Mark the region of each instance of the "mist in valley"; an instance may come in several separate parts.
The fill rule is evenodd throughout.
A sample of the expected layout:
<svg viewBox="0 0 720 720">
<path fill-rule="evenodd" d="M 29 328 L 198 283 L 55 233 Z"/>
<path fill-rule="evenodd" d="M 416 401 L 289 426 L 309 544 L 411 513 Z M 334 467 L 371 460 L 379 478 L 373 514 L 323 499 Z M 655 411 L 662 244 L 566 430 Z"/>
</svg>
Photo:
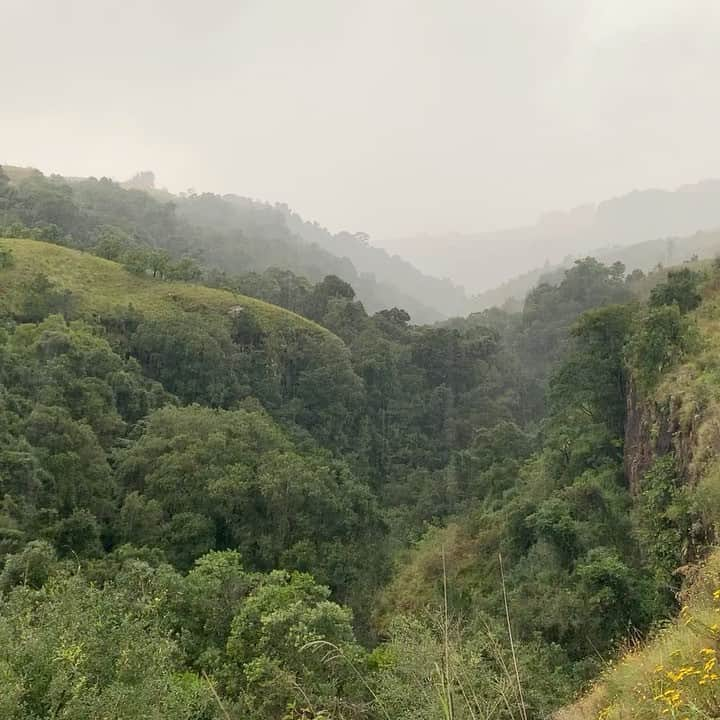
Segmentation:
<svg viewBox="0 0 720 720">
<path fill-rule="evenodd" d="M 1 0 L 0 127 L 0 719 L 5 720 L 449 720 L 706 720 L 720 717 L 720 148 L 717 142 L 720 5 L 710 0 L 522 0 L 230 1 Z"/>
<path fill-rule="evenodd" d="M 142 168 L 153 168 L 160 184 L 175 192 L 193 190 L 229 193 L 286 205 L 332 231 L 366 232 L 372 245 L 402 256 L 428 275 L 448 278 L 471 294 L 490 289 L 523 272 L 604 246 L 692 232 L 719 224 L 718 214 L 707 210 L 696 220 L 670 216 L 663 195 L 636 198 L 616 213 L 603 202 L 636 190 L 670 190 L 716 176 L 720 151 L 713 140 L 720 110 L 718 92 L 697 69 L 717 66 L 720 12 L 714 2 L 528 2 L 514 7 L 492 2 L 370 2 L 352 6 L 342 3 L 243 2 L 112 4 L 77 0 L 67 3 L 5 1 L 6 54 L 23 59 L 21 70 L 0 69 L 5 95 L 2 112 L 3 162 L 71 176 L 110 176 L 123 181 Z M 33 37 L 33 53 L 27 53 L 27 37 Z"/>
</svg>

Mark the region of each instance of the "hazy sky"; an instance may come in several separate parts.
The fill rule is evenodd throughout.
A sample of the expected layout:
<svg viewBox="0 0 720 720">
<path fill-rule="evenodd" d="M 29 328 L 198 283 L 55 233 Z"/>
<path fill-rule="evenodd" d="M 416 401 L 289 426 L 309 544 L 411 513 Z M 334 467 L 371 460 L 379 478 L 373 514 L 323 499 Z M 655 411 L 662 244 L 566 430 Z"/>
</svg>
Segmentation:
<svg viewBox="0 0 720 720">
<path fill-rule="evenodd" d="M 379 245 L 397 236 L 420 232 L 481 230 L 532 222 L 538 213 L 649 186 L 668 187 L 720 174 L 720 1 L 711 0 L 202 0 L 0 0 L 3 33 L 0 72 L 0 162 L 32 165 L 70 175 L 109 175 L 121 179 L 140 169 L 155 169 L 159 183 L 177 191 L 190 187 L 287 202 L 305 216 L 335 229 L 366 230 Z"/>
</svg>

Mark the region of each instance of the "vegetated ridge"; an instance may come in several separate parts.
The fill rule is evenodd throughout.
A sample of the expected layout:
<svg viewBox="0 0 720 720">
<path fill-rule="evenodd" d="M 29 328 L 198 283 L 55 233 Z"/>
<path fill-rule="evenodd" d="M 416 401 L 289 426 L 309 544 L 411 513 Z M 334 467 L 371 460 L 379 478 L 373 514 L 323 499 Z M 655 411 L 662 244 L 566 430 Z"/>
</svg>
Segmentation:
<svg viewBox="0 0 720 720">
<path fill-rule="evenodd" d="M 714 258 L 720 251 L 720 232 L 707 230 L 698 232 L 691 236 L 683 237 L 665 237 L 625 246 L 599 248 L 587 253 L 607 264 L 621 262 L 627 267 L 647 272 L 659 266 L 669 267 L 696 258 L 701 259 Z M 469 305 L 475 311 L 507 303 L 520 308 L 526 295 L 536 284 L 544 282 L 557 283 L 562 279 L 564 270 L 571 266 L 577 257 L 571 254 L 560 263 L 553 265 L 548 263 L 512 279 L 495 288 L 478 294 L 470 300 Z"/>
<path fill-rule="evenodd" d="M 31 226 L 39 222 L 58 228 L 60 234 L 71 235 L 76 243 L 87 245 L 102 228 L 114 227 L 139 242 L 171 252 L 174 256 L 191 255 L 202 259 L 204 264 L 237 275 L 277 268 L 291 271 L 309 281 L 315 282 L 332 273 L 351 283 L 371 312 L 393 306 L 404 307 L 419 323 L 432 321 L 464 311 L 465 292 L 448 282 L 424 275 L 407 263 L 369 245 L 363 233 L 341 233 L 334 235 L 316 223 L 306 222 L 285 205 L 274 205 L 234 195 L 190 192 L 177 195 L 155 188 L 154 173 L 144 172 L 122 185 L 106 179 L 46 177 L 34 169 L 5 166 L 4 171 L 14 192 L 6 194 L 6 203 L 0 209 L 0 222 L 7 226 L 18 220 Z M 32 205 L 34 215 L 23 211 Z"/>
<path fill-rule="evenodd" d="M 53 716 L 138 720 L 151 711 L 164 720 L 410 719 L 549 717 L 605 673 L 629 637 L 650 644 L 659 627 L 680 612 L 686 577 L 702 576 L 714 541 L 717 365 L 718 263 L 696 262 L 647 272 L 587 257 L 530 291 L 520 309 L 493 308 L 433 326 L 414 325 L 401 307 L 369 313 L 348 283 L 331 274 L 314 283 L 283 268 L 237 275 L 220 272 L 189 253 L 191 228 L 146 193 L 103 181 L 68 182 L 29 175 L 30 185 L 0 183 L 4 227 L 16 236 L 0 240 L 0 686 L 0 715 L 15 720 Z M 716 712 L 714 667 L 676 667 L 671 656 L 659 680 L 697 683 L 631 700 L 647 716 L 703 705 L 705 715 Z M 586 702 L 621 718 L 630 696 L 608 676 Z M 219 229 L 227 206 L 212 199 L 201 207 Z M 239 249 L 218 229 L 223 252 Z"/>
<path fill-rule="evenodd" d="M 705 291 L 704 301 L 694 313 L 693 324 L 697 334 L 684 361 L 652 378 L 647 376 L 648 365 L 635 376 L 628 396 L 625 450 L 626 477 L 636 502 L 653 504 L 657 552 L 666 555 L 674 545 L 676 571 L 684 583 L 678 599 L 680 614 L 675 620 L 659 626 L 648 642 L 630 639 L 619 658 L 609 658 L 604 672 L 591 691 L 574 704 L 556 713 L 557 720 L 572 720 L 674 717 L 703 718 L 717 715 L 718 658 L 720 634 L 720 559 L 716 547 L 719 517 L 720 383 L 718 360 L 720 349 L 720 286 L 716 275 Z"/>
<path fill-rule="evenodd" d="M 720 181 L 710 179 L 682 186 L 673 191 L 654 189 L 638 190 L 594 204 L 583 205 L 566 212 L 546 213 L 532 226 L 472 234 L 436 235 L 419 236 L 394 243 L 421 270 L 449 278 L 464 287 L 470 295 L 482 293 L 540 268 L 558 265 L 566 258 L 579 258 L 589 255 L 596 256 L 606 248 L 621 248 L 659 239 L 686 237 L 703 230 L 713 230 L 720 227 Z M 506 298 L 492 297 L 490 303 L 501 304 Z M 444 248 L 446 252 L 437 253 L 438 246 Z M 483 299 L 481 305 L 490 306 Z M 681 262 L 679 257 L 671 262 Z M 628 264 L 632 269 L 638 265 Z"/>
<path fill-rule="evenodd" d="M 3 272 L 2 294 L 11 309 L 22 295 L 22 290 L 38 273 L 46 275 L 50 282 L 71 292 L 79 314 L 103 314 L 134 306 L 142 309 L 146 315 L 168 316 L 177 311 L 192 311 L 228 315 L 246 314 L 256 320 L 262 329 L 268 332 L 301 331 L 334 339 L 340 349 L 343 343 L 325 328 L 297 314 L 266 302 L 228 291 L 180 281 L 167 281 L 159 283 L 144 275 L 133 274 L 117 263 L 91 254 L 34 240 L 0 238 L 0 247 L 10 251 L 15 261 L 11 270 Z"/>
</svg>

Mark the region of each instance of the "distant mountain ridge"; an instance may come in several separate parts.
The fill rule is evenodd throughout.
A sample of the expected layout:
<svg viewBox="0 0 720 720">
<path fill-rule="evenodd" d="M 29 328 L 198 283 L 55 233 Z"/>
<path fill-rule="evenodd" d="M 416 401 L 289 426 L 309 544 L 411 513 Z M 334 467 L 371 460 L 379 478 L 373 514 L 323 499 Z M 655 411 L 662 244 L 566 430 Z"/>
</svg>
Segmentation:
<svg viewBox="0 0 720 720">
<path fill-rule="evenodd" d="M 307 222 L 285 205 L 275 205 L 236 195 L 188 192 L 177 195 L 156 187 L 154 173 L 144 170 L 122 184 L 108 179 L 48 176 L 33 168 L 2 166 L 2 170 L 19 193 L 16 210 L 27 205 L 21 213 L 31 225 L 42 223 L 57 227 L 57 233 L 74 236 L 77 241 L 90 242 L 101 226 L 111 226 L 146 244 L 176 254 L 197 256 L 207 266 L 229 274 L 261 273 L 271 268 L 287 270 L 314 283 L 329 275 L 336 275 L 351 284 L 368 311 L 373 313 L 386 308 L 398 307 L 407 311 L 416 324 L 431 323 L 466 311 L 468 299 L 463 290 L 448 282 L 424 275 L 409 263 L 368 245 L 364 235 L 347 233 L 332 234 L 317 223 Z M 11 223 L 20 216 L 6 212 L 0 215 L 0 222 Z"/>
<path fill-rule="evenodd" d="M 720 226 L 720 180 L 708 180 L 682 186 L 673 191 L 652 189 L 633 192 L 592 205 L 542 215 L 535 225 L 493 232 L 415 237 L 409 252 L 415 263 L 373 245 L 365 233 L 331 232 L 317 222 L 309 222 L 286 205 L 268 203 L 237 195 L 188 192 L 175 195 L 156 187 L 154 173 L 145 170 L 122 184 L 107 179 L 47 177 L 35 169 L 3 166 L 17 190 L 35 195 L 39 204 L 25 212 L 30 224 L 50 223 L 67 234 L 90 241 L 102 226 L 113 226 L 151 246 L 168 250 L 179 256 L 192 254 L 209 267 L 237 276 L 278 268 L 317 282 L 332 274 L 351 284 L 370 314 L 393 306 L 406 310 L 416 324 L 431 323 L 523 297 L 543 276 L 552 275 L 579 258 L 592 255 L 605 262 L 621 261 L 630 269 L 648 270 L 658 263 L 681 262 L 695 254 L 704 257 L 717 253 L 715 238 L 706 233 Z"/>
<path fill-rule="evenodd" d="M 285 213 L 287 225 L 291 231 L 306 242 L 314 243 L 337 256 L 349 259 L 361 275 L 373 275 L 378 282 L 393 285 L 406 294 L 416 297 L 420 295 L 425 303 L 431 299 L 433 309 L 447 316 L 461 314 L 466 310 L 468 299 L 464 289 L 449 280 L 422 273 L 411 263 L 398 255 L 392 255 L 382 248 L 374 246 L 370 243 L 370 238 L 364 233 L 341 232 L 333 234 L 315 222 L 307 222 L 285 205 L 278 205 L 279 209 Z"/>
<path fill-rule="evenodd" d="M 388 307 L 398 306 L 408 311 L 416 322 L 428 322 L 463 313 L 468 309 L 468 298 L 463 288 L 448 281 L 424 274 L 403 258 L 371 245 L 367 234 L 344 232 L 333 234 L 317 222 L 307 221 L 285 204 L 272 204 L 233 194 L 219 196 L 210 194 L 173 196 L 167 193 L 168 198 L 177 204 L 179 214 L 192 222 L 220 226 L 225 230 L 241 229 L 249 237 L 262 237 L 267 240 L 268 230 L 272 229 L 275 242 L 283 240 L 288 258 L 299 253 L 308 255 L 307 268 L 297 256 L 287 268 L 297 272 L 296 268 L 313 280 L 320 280 L 319 267 L 330 266 L 333 273 L 352 284 L 358 295 L 372 312 Z M 153 173 L 141 172 L 122 186 L 154 193 L 165 193 L 155 189 Z M 196 214 L 197 197 L 214 203 L 213 211 Z"/>
<path fill-rule="evenodd" d="M 623 247 L 599 248 L 585 254 L 596 258 L 605 264 L 610 265 L 616 262 L 622 262 L 628 272 L 637 269 L 647 272 L 660 265 L 667 266 L 676 265 L 695 258 L 703 259 L 720 256 L 720 230 L 698 231 L 689 237 L 669 237 L 650 240 Z M 527 293 L 540 282 L 559 283 L 562 279 L 563 271 L 583 256 L 568 256 L 561 262 L 553 265 L 547 264 L 511 279 L 497 287 L 474 296 L 471 301 L 472 311 L 475 312 L 495 306 L 502 306 L 506 304 L 514 308 L 520 307 Z"/>
<path fill-rule="evenodd" d="M 599 249 L 636 244 L 661 238 L 689 236 L 697 232 L 720 227 L 720 179 L 711 179 L 681 186 L 672 191 L 656 189 L 638 190 L 603 201 L 596 205 L 583 205 L 566 212 L 545 213 L 534 226 L 471 234 L 425 235 L 398 241 L 395 246 L 407 248 L 405 254 L 414 265 L 428 273 L 450 278 L 471 293 L 483 293 L 523 274 L 533 272 L 547 264 L 556 266 L 567 256 L 579 257 L 591 254 Z M 445 252 L 437 254 L 436 247 L 443 247 Z"/>
</svg>

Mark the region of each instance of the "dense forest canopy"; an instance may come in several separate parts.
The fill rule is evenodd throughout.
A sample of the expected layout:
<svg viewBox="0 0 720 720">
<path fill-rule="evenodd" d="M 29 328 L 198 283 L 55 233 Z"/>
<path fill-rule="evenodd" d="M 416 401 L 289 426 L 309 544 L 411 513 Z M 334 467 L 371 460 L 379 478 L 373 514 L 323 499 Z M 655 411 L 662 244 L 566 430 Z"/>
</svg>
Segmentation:
<svg viewBox="0 0 720 720">
<path fill-rule="evenodd" d="M 252 720 L 402 718 L 546 717 L 598 674 L 629 632 L 641 636 L 677 609 L 678 567 L 702 557 L 713 538 L 712 525 L 680 481 L 683 469 L 672 453 L 659 458 L 643 475 L 641 491 L 628 485 L 625 463 L 629 405 L 655 392 L 667 374 L 704 347 L 695 317 L 720 283 L 717 267 L 694 264 L 647 274 L 589 257 L 574 263 L 554 282 L 535 285 L 519 310 L 493 308 L 432 325 L 415 324 L 408 309 L 394 304 L 376 309 L 347 278 L 352 266 L 314 245 L 293 241 L 287 211 L 234 198 L 194 194 L 168 203 L 146 189 L 127 189 L 105 179 L 71 181 L 30 173 L 12 180 L 0 173 L 0 571 L 0 709 L 6 718 L 165 718 Z"/>
</svg>

